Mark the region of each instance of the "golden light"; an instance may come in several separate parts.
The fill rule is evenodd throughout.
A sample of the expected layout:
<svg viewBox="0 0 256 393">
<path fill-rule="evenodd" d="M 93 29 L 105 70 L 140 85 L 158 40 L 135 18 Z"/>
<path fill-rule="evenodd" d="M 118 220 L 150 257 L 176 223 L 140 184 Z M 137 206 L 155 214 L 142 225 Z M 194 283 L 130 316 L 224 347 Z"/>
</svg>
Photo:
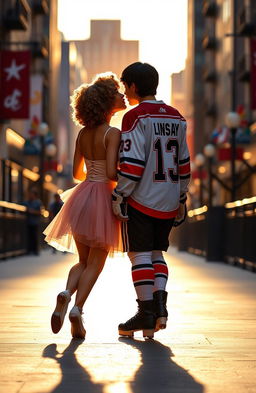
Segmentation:
<svg viewBox="0 0 256 393">
<path fill-rule="evenodd" d="M 11 176 L 14 178 L 16 178 L 16 181 L 19 175 L 19 171 L 16 169 L 12 169 L 11 172 Z"/>
<path fill-rule="evenodd" d="M 208 207 L 205 205 L 201 207 L 193 210 L 188 211 L 188 216 L 191 217 L 199 215 L 204 213 L 208 211 Z"/>
<path fill-rule="evenodd" d="M 16 147 L 22 150 L 25 143 L 25 139 L 20 135 L 10 128 L 7 128 L 6 131 L 6 137 L 7 143 Z"/>
<path fill-rule="evenodd" d="M 23 176 L 24 176 L 30 180 L 35 181 L 37 181 L 39 179 L 40 175 L 26 168 L 24 169 L 23 170 Z"/>
<path fill-rule="evenodd" d="M 41 214 L 44 216 L 42 217 L 48 218 L 49 216 L 49 211 L 45 210 L 47 209 L 42 209 Z"/>
<path fill-rule="evenodd" d="M 52 180 L 52 176 L 48 174 L 46 175 L 45 176 L 45 181 L 47 182 L 51 182 Z"/>
<path fill-rule="evenodd" d="M 117 382 L 109 384 L 108 385 L 103 387 L 103 393 L 132 393 L 131 387 L 129 382 Z"/>
<path fill-rule="evenodd" d="M 34 166 L 32 169 L 33 172 L 39 172 L 39 167 L 38 166 Z"/>
<path fill-rule="evenodd" d="M 250 152 L 244 152 L 243 155 L 244 160 L 250 160 L 252 156 L 252 153 Z"/>
<path fill-rule="evenodd" d="M 62 164 L 58 164 L 57 167 L 57 172 L 59 173 L 63 171 L 63 165 Z"/>
<path fill-rule="evenodd" d="M 62 194 L 63 193 L 63 189 L 58 189 L 57 192 L 58 194 Z"/>
<path fill-rule="evenodd" d="M 26 208 L 28 207 L 20 205 L 15 203 L 4 201 L 0 201 L 0 206 L 3 207 L 10 209 L 12 209 L 24 212 L 28 209 Z"/>
<path fill-rule="evenodd" d="M 200 184 L 200 179 L 196 178 L 194 181 L 194 184 L 197 186 L 201 185 Z"/>
<path fill-rule="evenodd" d="M 75 65 L 76 64 L 77 56 L 77 50 L 75 44 L 71 42 L 70 44 L 69 51 L 69 61 L 71 65 Z"/>
<path fill-rule="evenodd" d="M 218 168 L 218 172 L 221 174 L 227 173 L 226 172 L 226 167 L 225 166 L 221 166 Z"/>
<path fill-rule="evenodd" d="M 227 208 L 232 208 L 240 206 L 243 206 L 250 203 L 255 203 L 256 201 L 256 197 L 252 197 L 250 198 L 246 198 L 242 200 L 238 200 L 233 202 L 226 203 L 225 206 Z"/>
</svg>

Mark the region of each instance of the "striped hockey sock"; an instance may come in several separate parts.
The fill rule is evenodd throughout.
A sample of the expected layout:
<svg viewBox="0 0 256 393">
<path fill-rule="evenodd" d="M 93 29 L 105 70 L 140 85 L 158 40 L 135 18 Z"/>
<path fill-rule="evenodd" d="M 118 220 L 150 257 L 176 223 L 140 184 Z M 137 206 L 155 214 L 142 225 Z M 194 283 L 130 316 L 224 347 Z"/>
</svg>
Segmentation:
<svg viewBox="0 0 256 393">
<path fill-rule="evenodd" d="M 154 269 L 155 280 L 154 281 L 154 292 L 160 290 L 165 290 L 168 278 L 168 268 L 166 263 L 163 257 L 162 251 L 158 250 L 154 250 L 153 252 L 152 250 L 152 262 Z"/>
<path fill-rule="evenodd" d="M 133 282 L 136 292 L 138 299 L 142 301 L 147 300 L 153 300 L 154 273 L 154 269 L 151 260 L 151 252 L 129 252 L 128 255 L 131 261 L 132 265 L 132 276 Z"/>
</svg>

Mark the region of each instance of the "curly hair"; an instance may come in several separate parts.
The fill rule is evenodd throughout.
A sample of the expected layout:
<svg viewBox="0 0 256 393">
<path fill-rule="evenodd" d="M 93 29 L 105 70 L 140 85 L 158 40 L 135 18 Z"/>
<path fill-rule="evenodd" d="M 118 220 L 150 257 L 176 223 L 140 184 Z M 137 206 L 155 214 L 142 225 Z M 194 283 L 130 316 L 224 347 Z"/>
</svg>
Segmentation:
<svg viewBox="0 0 256 393">
<path fill-rule="evenodd" d="M 76 89 L 71 97 L 71 106 L 73 110 L 72 118 L 76 124 L 91 128 L 96 127 L 106 122 L 106 118 L 110 113 L 113 108 L 116 94 L 119 88 L 119 81 L 116 75 L 112 73 L 103 73 L 97 75 L 91 84 L 83 84 Z"/>
</svg>

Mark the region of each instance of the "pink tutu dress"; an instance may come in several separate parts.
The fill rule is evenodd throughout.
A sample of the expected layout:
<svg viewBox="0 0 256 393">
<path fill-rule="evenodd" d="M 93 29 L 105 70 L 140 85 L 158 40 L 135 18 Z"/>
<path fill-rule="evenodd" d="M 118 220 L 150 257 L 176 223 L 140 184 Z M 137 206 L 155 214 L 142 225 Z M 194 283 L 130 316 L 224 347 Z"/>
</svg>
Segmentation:
<svg viewBox="0 0 256 393">
<path fill-rule="evenodd" d="M 61 198 L 64 203 L 61 209 L 44 231 L 46 241 L 52 246 L 61 251 L 67 251 L 77 253 L 77 249 L 74 239 L 90 247 L 95 247 L 109 250 L 110 254 L 116 251 L 123 251 L 120 226 L 120 221 L 117 220 L 112 211 L 111 194 L 116 183 L 108 179 L 106 173 L 106 160 L 91 160 L 85 159 L 87 171 L 87 179 L 61 194 Z"/>
</svg>

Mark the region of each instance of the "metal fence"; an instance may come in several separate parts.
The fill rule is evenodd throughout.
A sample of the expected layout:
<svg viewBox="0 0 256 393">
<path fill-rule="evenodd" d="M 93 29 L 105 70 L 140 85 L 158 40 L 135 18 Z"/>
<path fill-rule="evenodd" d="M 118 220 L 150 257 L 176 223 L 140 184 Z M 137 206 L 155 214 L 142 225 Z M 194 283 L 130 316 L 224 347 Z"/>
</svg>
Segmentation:
<svg viewBox="0 0 256 393">
<path fill-rule="evenodd" d="M 185 251 L 204 256 L 207 261 L 223 261 L 244 267 L 256 272 L 256 198 L 251 198 L 246 200 L 227 204 L 225 207 L 219 206 L 210 208 L 204 207 L 190 211 L 187 221 L 179 227 L 172 230 L 170 238 L 171 244 L 175 246 L 181 251 Z"/>
<path fill-rule="evenodd" d="M 20 255 L 23 255 L 27 253 L 27 220 L 26 207 L 18 204 L 2 201 L 0 201 L 0 258 L 1 260 Z M 47 220 L 42 216 L 40 227 L 40 236 L 39 240 L 40 248 L 44 248 L 46 244 L 43 239 L 42 233 L 44 229 L 47 224 Z"/>
</svg>

